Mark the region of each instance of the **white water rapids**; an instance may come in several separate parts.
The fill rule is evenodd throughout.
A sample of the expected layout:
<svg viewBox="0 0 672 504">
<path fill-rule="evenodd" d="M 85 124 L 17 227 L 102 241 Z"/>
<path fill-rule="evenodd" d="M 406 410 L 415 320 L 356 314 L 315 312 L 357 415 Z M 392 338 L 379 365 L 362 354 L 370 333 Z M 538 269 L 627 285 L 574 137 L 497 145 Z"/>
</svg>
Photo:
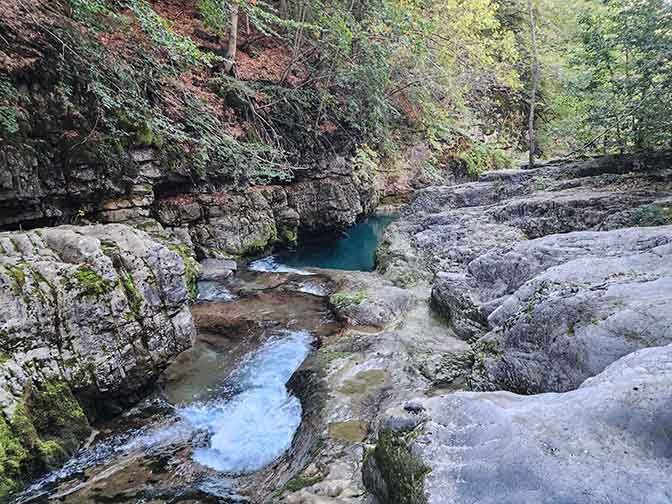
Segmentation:
<svg viewBox="0 0 672 504">
<path fill-rule="evenodd" d="M 290 447 L 293 437 L 301 422 L 302 409 L 299 400 L 288 392 L 286 384 L 310 352 L 311 336 L 307 331 L 287 331 L 270 339 L 259 349 L 242 362 L 229 379 L 241 392 L 229 399 L 216 399 L 203 403 L 190 405 L 177 410 L 181 417 L 194 429 L 207 429 L 211 434 L 209 447 L 195 449 L 194 458 L 198 463 L 219 471 L 236 474 L 249 473 L 261 469 L 279 457 Z"/>
</svg>

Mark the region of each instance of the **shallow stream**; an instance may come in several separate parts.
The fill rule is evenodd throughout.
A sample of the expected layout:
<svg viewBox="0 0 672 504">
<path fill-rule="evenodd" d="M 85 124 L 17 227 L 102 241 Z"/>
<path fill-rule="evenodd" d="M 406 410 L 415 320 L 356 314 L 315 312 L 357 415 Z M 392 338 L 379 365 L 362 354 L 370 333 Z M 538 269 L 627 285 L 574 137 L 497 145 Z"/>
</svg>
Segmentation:
<svg viewBox="0 0 672 504">
<path fill-rule="evenodd" d="M 181 355 L 164 374 L 156 393 L 122 416 L 101 427 L 92 443 L 61 469 L 42 478 L 15 499 L 15 503 L 43 503 L 56 501 L 68 503 L 177 502 L 261 502 L 302 467 L 316 437 L 310 430 L 316 401 L 305 402 L 306 391 L 291 383 L 321 339 L 342 330 L 327 305 L 331 279 L 303 269 L 310 266 L 358 270 L 373 270 L 375 250 L 391 217 L 373 217 L 359 224 L 337 241 L 315 244 L 250 263 L 250 268 L 223 282 L 200 282 L 199 301 L 192 310 L 199 334 L 193 348 Z"/>
</svg>

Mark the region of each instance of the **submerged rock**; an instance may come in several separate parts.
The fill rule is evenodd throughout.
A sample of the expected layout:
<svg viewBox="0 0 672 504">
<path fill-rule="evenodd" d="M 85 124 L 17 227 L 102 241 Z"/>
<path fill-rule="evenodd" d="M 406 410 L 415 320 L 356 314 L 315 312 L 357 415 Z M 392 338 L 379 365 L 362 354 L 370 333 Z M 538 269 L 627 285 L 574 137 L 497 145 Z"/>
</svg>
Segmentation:
<svg viewBox="0 0 672 504">
<path fill-rule="evenodd" d="M 453 503 L 602 503 L 629 504 L 635 502 L 662 504 L 672 499 L 669 476 L 672 472 L 672 421 L 669 405 L 672 400 L 672 345 L 637 351 L 619 360 L 597 376 L 584 382 L 579 389 L 561 394 L 550 393 L 528 397 L 505 392 L 472 393 L 460 392 L 443 397 L 417 400 L 424 408 L 416 422 L 393 420 L 413 413 L 392 409 L 379 436 L 376 450 L 370 453 L 364 468 L 364 478 L 370 491 L 385 503 L 398 502 L 438 504 Z"/>
<path fill-rule="evenodd" d="M 2 466 L 11 472 L 3 474 L 18 484 L 23 476 L 46 469 L 52 465 L 33 461 L 44 461 L 45 443 L 49 443 L 49 453 L 58 453 L 60 461 L 77 448 L 88 428 L 85 410 L 90 418 L 105 416 L 138 398 L 177 354 L 190 347 L 195 333 L 184 276 L 185 267 L 180 255 L 152 240 L 146 233 L 121 225 L 100 225 L 87 227 L 70 226 L 0 234 L 0 352 L 0 404 L 7 436 L 2 442 Z M 7 449 L 12 442 L 18 446 Z"/>
</svg>

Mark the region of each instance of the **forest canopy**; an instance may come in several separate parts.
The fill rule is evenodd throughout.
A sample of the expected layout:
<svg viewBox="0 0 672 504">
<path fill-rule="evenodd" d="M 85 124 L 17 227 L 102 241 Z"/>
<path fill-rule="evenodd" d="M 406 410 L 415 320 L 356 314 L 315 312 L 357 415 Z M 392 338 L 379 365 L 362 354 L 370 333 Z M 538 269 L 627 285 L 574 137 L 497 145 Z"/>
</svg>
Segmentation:
<svg viewBox="0 0 672 504">
<path fill-rule="evenodd" d="M 63 129 L 72 130 L 69 150 L 95 149 L 109 153 L 110 162 L 120 162 L 115 154 L 134 142 L 159 147 L 172 169 L 190 169 L 196 177 L 214 173 L 238 182 L 288 179 L 327 150 L 348 153 L 368 163 L 394 157 L 404 145 L 420 140 L 430 144 L 436 163 L 458 162 L 471 174 L 520 161 L 528 148 L 530 106 L 534 104 L 535 154 L 543 158 L 664 149 L 669 148 L 672 119 L 672 6 L 664 0 L 278 0 L 151 0 L 27 0 L 5 8 L 0 49 L 3 60 L 16 62 L 0 80 L 0 127 L 5 143 L 25 140 L 35 128 L 28 119 L 29 98 L 22 91 L 35 70 L 27 70 L 15 48 L 22 45 L 59 61 L 41 79 L 56 90 L 63 109 L 80 114 L 67 119 Z M 532 30 L 538 42 L 535 51 L 531 43 Z M 538 61 L 538 80 L 535 76 L 533 61 Z"/>
</svg>

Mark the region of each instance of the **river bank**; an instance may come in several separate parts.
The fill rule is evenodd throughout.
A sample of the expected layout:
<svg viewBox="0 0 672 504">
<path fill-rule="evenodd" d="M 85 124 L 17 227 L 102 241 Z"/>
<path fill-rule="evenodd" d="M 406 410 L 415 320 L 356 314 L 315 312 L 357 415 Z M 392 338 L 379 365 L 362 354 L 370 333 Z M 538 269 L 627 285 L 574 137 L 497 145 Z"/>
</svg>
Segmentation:
<svg viewBox="0 0 672 504">
<path fill-rule="evenodd" d="M 284 264 L 282 254 L 243 264 L 221 259 L 202 263 L 197 303 L 190 310 L 196 329 L 193 349 L 168 357 L 154 394 L 109 424 L 99 423 L 92 445 L 15 502 L 41 502 L 53 495 L 65 502 L 272 502 L 305 503 L 467 502 L 474 496 L 520 496 L 521 480 L 530 495 L 558 499 L 590 489 L 621 503 L 611 489 L 640 470 L 649 475 L 624 496 L 638 493 L 665 503 L 668 441 L 662 404 L 670 398 L 669 345 L 672 341 L 669 321 L 671 228 L 668 218 L 672 179 L 667 156 L 647 158 L 607 159 L 529 170 L 487 174 L 477 183 L 420 190 L 398 220 L 389 225 L 377 250 L 376 271 L 348 271 L 359 258 L 340 255 L 341 270 L 320 269 L 299 264 Z M 598 474 L 581 488 L 553 475 L 570 470 Z M 615 454 L 620 449 L 633 470 L 606 474 L 601 469 Z M 524 451 L 515 477 L 504 477 L 507 457 Z M 560 431 L 535 431 L 533 422 L 558 423 Z M 126 310 L 132 310 L 133 297 L 118 279 Z M 351 234 L 373 255 L 367 235 Z M 40 264 L 24 253 L 29 274 Z M 118 276 L 126 271 L 113 256 L 110 260 Z M 491 454 L 483 444 L 506 443 Z M 74 289 L 73 295 L 91 302 L 92 297 Z M 594 432 L 613 432 L 609 443 Z M 597 415 L 608 398 L 609 413 Z M 583 453 L 569 438 L 582 439 Z M 485 463 L 492 470 L 471 472 Z M 141 284 L 143 300 L 152 292 Z M 189 291 L 180 274 L 183 296 Z"/>
</svg>

